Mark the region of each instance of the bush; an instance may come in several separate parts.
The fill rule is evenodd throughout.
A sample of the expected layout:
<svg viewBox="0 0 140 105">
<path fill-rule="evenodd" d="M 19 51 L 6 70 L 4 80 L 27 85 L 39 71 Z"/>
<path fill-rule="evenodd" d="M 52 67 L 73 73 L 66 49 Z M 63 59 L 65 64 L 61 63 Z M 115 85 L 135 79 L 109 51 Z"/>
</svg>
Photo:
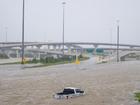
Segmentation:
<svg viewBox="0 0 140 105">
<path fill-rule="evenodd" d="M 48 57 L 40 58 L 39 60 L 35 58 L 30 61 L 27 62 L 29 63 L 39 63 L 39 62 L 43 64 L 57 63 L 67 62 L 71 62 L 76 60 L 76 56 L 65 56 L 60 58 Z M 81 55 L 77 57 L 80 59 L 78 60 L 85 60 L 89 58 L 86 58 Z"/>
<path fill-rule="evenodd" d="M 35 58 L 30 62 L 34 63 L 38 63 L 38 60 Z"/>
<path fill-rule="evenodd" d="M 140 92 L 136 93 L 135 92 L 135 97 L 138 102 L 140 102 Z"/>
<path fill-rule="evenodd" d="M 8 59 L 9 58 L 6 54 L 2 53 L 0 53 L 0 59 Z"/>
</svg>

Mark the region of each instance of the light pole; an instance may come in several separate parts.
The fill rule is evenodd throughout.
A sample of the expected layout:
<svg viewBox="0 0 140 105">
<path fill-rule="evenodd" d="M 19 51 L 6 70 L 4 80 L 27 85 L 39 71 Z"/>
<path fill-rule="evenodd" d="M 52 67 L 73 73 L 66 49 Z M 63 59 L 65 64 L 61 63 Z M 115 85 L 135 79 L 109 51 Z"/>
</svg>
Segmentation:
<svg viewBox="0 0 140 105">
<path fill-rule="evenodd" d="M 121 21 L 117 20 L 117 62 L 119 62 L 119 29 L 120 31 L 119 26 L 119 22 Z"/>
<path fill-rule="evenodd" d="M 66 2 L 62 2 L 63 8 L 63 28 L 62 35 L 63 47 L 63 58 L 64 56 L 64 41 L 65 29 L 65 6 Z"/>
<path fill-rule="evenodd" d="M 22 59 L 21 64 L 24 64 L 24 14 L 25 10 L 24 12 L 25 8 L 25 0 L 23 0 L 23 4 L 22 13 Z"/>
</svg>

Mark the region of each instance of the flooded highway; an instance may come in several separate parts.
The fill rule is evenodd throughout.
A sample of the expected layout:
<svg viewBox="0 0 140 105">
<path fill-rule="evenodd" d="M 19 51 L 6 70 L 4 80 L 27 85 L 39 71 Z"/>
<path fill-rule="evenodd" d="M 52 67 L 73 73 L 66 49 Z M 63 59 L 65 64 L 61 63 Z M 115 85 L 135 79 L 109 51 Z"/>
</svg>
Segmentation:
<svg viewBox="0 0 140 105">
<path fill-rule="evenodd" d="M 66 64 L 46 67 L 36 68 L 29 68 L 23 69 L 21 65 L 0 65 L 0 101 L 1 105 L 94 105 L 140 105 L 135 101 L 133 92 L 140 90 L 140 63 L 139 61 L 123 62 L 117 63 L 95 64 L 95 58 L 89 59 L 91 60 L 81 62 L 79 65 L 73 64 L 75 63 L 70 64 Z M 54 94 L 61 90 L 65 87 L 78 87 L 82 89 L 86 92 L 86 95 L 81 97 L 65 100 L 57 100 L 52 98 L 53 94 Z"/>
</svg>

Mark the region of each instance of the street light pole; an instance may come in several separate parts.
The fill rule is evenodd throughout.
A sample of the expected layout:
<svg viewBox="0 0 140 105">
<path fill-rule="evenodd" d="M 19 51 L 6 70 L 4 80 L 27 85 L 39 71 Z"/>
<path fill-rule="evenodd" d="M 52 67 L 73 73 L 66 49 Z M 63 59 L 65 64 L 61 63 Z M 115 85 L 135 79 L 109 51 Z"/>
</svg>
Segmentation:
<svg viewBox="0 0 140 105">
<path fill-rule="evenodd" d="M 117 20 L 117 62 L 119 62 L 119 30 L 120 32 L 119 25 L 119 20 Z"/>
<path fill-rule="evenodd" d="M 25 0 L 23 0 L 23 4 L 22 13 L 22 59 L 21 64 L 24 64 L 24 14 L 25 10 L 24 12 L 25 8 Z"/>
<path fill-rule="evenodd" d="M 63 28 L 62 35 L 63 47 L 63 58 L 64 56 L 64 40 L 65 36 L 64 38 L 65 32 L 65 6 L 66 2 L 62 2 L 63 8 Z"/>
</svg>

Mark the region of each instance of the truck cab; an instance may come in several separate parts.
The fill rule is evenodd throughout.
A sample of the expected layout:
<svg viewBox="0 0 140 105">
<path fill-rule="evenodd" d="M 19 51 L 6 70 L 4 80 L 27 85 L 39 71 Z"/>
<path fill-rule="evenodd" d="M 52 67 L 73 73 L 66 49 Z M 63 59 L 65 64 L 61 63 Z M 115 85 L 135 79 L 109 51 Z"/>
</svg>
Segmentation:
<svg viewBox="0 0 140 105">
<path fill-rule="evenodd" d="M 66 98 L 66 99 L 75 97 L 84 95 L 85 93 L 85 92 L 78 88 L 70 87 L 65 87 L 63 90 L 63 92 L 57 93 L 54 95 L 54 98 L 58 99 L 62 99 Z"/>
</svg>

